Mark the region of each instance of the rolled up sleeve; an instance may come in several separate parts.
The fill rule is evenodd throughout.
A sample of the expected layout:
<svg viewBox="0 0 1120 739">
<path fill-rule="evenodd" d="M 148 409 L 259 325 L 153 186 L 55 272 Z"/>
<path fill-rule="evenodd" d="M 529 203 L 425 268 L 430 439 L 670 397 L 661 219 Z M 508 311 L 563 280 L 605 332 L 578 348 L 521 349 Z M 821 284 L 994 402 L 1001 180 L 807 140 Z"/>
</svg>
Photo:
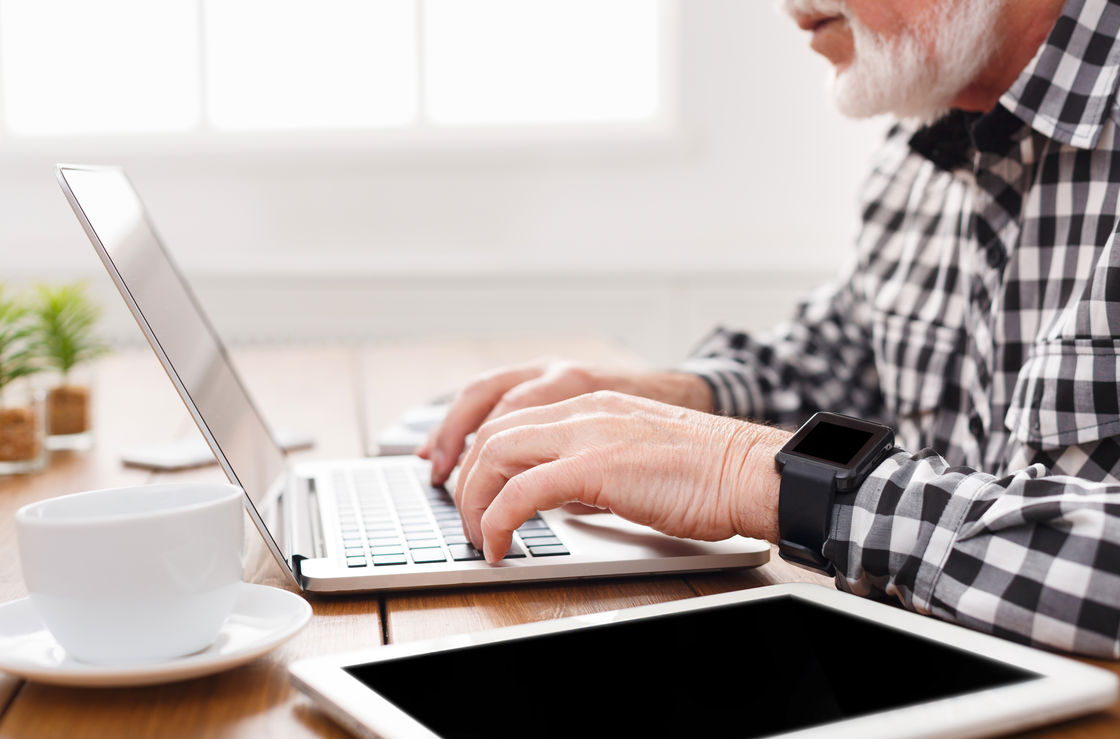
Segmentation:
<svg viewBox="0 0 1120 739">
<path fill-rule="evenodd" d="M 1034 465 L 1000 478 L 964 467 L 952 467 L 938 454 L 928 450 L 914 454 L 898 452 L 878 467 L 855 494 L 841 497 L 834 509 L 832 531 L 823 552 L 837 568 L 837 586 L 857 594 L 897 602 L 908 609 L 1037 646 L 1094 657 L 1120 660 L 1120 485 L 1087 481 L 1076 477 L 1048 474 L 1043 465 Z"/>
</svg>

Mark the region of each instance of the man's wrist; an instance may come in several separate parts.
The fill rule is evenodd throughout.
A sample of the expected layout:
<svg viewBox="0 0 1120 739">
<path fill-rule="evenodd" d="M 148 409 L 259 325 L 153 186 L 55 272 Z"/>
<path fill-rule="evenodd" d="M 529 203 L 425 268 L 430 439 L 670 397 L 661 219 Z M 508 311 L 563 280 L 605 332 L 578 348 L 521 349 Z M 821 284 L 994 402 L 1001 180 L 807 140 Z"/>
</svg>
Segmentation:
<svg viewBox="0 0 1120 739">
<path fill-rule="evenodd" d="M 735 494 L 731 496 L 733 528 L 738 535 L 777 543 L 779 537 L 778 508 L 781 478 L 774 466 L 774 456 L 793 435 L 788 431 L 749 422 L 730 421 L 735 427 L 724 470 L 724 479 L 734 481 Z"/>
</svg>

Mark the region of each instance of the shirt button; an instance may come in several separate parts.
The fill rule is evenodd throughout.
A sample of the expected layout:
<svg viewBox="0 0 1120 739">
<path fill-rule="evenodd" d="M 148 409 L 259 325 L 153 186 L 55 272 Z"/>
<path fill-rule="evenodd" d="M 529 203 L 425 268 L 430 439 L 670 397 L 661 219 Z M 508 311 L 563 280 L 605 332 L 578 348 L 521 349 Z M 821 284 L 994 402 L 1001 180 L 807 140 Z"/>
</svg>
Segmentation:
<svg viewBox="0 0 1120 739">
<path fill-rule="evenodd" d="M 982 420 L 978 415 L 973 415 L 969 421 L 969 430 L 974 437 L 979 437 L 983 436 L 984 428 Z"/>
<path fill-rule="evenodd" d="M 997 244 L 992 244 L 986 248 L 986 260 L 988 265 L 993 269 L 998 269 L 1003 266 L 1006 258 L 1003 248 Z"/>
</svg>

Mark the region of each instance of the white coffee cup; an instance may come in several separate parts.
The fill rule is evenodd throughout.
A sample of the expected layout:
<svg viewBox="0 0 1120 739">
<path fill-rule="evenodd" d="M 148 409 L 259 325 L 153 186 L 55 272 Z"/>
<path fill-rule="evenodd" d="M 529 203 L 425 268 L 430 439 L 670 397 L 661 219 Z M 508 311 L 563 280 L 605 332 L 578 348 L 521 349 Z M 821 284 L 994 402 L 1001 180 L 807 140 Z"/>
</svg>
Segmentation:
<svg viewBox="0 0 1120 739">
<path fill-rule="evenodd" d="M 106 489 L 66 495 L 23 506 L 15 515 L 23 575 L 32 603 L 40 618 L 69 656 L 81 661 L 104 664 L 155 662 L 196 652 L 212 644 L 233 608 L 242 577 L 242 547 L 244 536 L 241 489 L 231 485 L 185 483 Z"/>
</svg>

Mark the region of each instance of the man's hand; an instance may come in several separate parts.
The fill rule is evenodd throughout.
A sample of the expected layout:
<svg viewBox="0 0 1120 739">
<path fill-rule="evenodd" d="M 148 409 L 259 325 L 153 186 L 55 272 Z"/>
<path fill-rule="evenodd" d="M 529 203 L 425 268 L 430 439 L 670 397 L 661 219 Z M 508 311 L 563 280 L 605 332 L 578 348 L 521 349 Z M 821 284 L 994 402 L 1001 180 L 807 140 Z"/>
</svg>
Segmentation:
<svg viewBox="0 0 1120 739">
<path fill-rule="evenodd" d="M 514 411 L 553 403 L 595 391 L 613 390 L 699 410 L 711 410 L 712 398 L 707 384 L 697 376 L 673 372 L 617 372 L 556 360 L 540 360 L 526 364 L 499 369 L 481 376 L 466 386 L 453 401 L 443 421 L 430 435 L 427 442 L 415 452 L 432 463 L 432 484 L 444 484 L 465 449 L 467 437 L 484 423 Z"/>
<path fill-rule="evenodd" d="M 573 501 L 608 510 L 629 520 L 678 537 L 717 541 L 737 534 L 777 541 L 778 478 L 773 456 L 790 435 L 779 430 L 613 392 L 598 391 L 555 403 L 512 412 L 483 424 L 462 464 L 454 497 L 464 521 L 465 533 L 491 563 L 500 560 L 508 550 L 514 531 L 538 510 L 550 510 Z"/>
</svg>

